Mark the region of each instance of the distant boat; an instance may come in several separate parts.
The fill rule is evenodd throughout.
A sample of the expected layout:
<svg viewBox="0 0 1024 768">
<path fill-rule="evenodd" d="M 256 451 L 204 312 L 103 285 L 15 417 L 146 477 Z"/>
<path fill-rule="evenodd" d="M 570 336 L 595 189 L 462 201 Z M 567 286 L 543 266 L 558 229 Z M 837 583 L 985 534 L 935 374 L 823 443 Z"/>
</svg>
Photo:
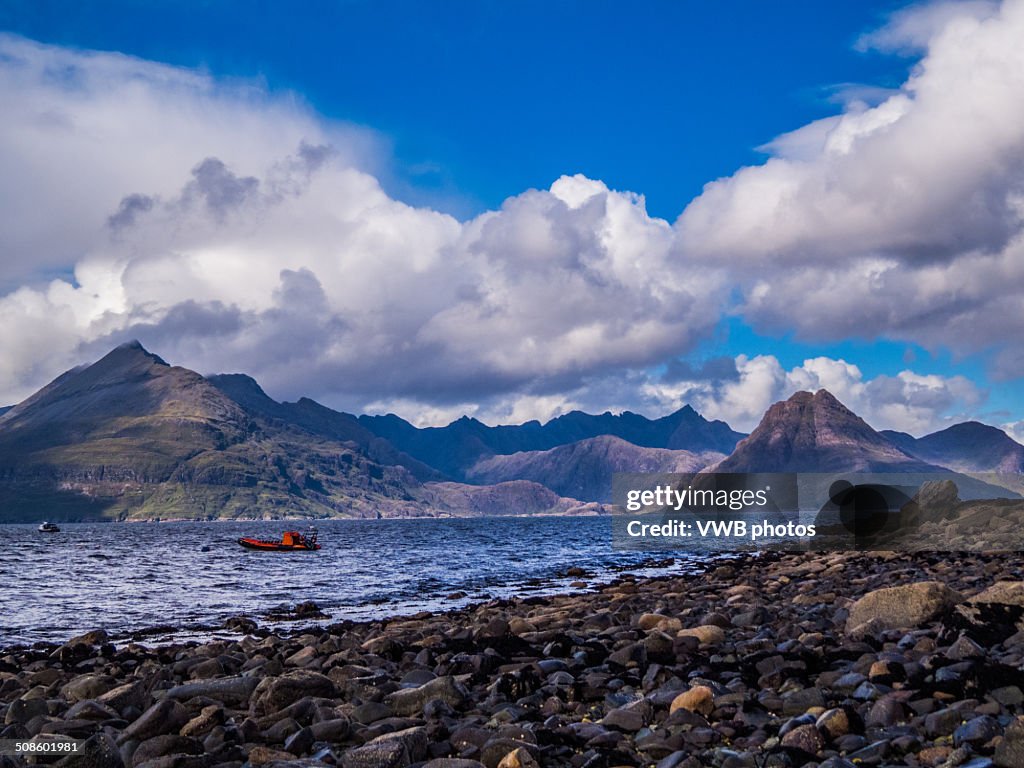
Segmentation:
<svg viewBox="0 0 1024 768">
<path fill-rule="evenodd" d="M 39 525 L 38 530 L 41 532 L 49 533 L 53 533 L 60 532 L 59 526 L 54 523 L 48 522 L 44 522 Z"/>
<path fill-rule="evenodd" d="M 296 531 L 288 531 L 284 533 L 280 541 L 270 541 L 246 537 L 238 539 L 238 543 L 245 548 L 262 551 L 310 551 L 322 549 L 317 541 L 318 533 L 316 529 L 311 527 L 308 532 L 304 534 Z"/>
</svg>

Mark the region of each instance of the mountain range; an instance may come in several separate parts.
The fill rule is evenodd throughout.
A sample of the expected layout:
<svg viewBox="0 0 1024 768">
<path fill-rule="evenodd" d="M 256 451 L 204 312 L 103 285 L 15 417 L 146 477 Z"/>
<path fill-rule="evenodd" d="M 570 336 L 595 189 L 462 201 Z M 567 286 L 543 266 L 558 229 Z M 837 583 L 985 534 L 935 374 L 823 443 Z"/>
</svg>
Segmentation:
<svg viewBox="0 0 1024 768">
<path fill-rule="evenodd" d="M 305 397 L 293 403 L 273 401 L 251 377 L 241 374 L 205 376 L 167 363 L 134 341 L 113 350 L 97 362 L 68 371 L 18 405 L 0 410 L 0 521 L 86 519 L 350 517 L 515 514 L 583 514 L 604 512 L 614 472 L 694 472 L 707 469 L 734 472 L 883 472 L 990 471 L 1022 473 L 1024 448 L 996 428 L 970 421 L 922 438 L 875 430 L 826 391 L 802 392 L 771 407 L 753 433 L 746 437 L 723 422 L 706 420 L 689 406 L 656 420 L 632 413 L 591 415 L 576 411 L 549 421 L 491 427 L 466 416 L 444 427 L 419 428 L 394 415 L 356 416 L 336 411 Z"/>
</svg>

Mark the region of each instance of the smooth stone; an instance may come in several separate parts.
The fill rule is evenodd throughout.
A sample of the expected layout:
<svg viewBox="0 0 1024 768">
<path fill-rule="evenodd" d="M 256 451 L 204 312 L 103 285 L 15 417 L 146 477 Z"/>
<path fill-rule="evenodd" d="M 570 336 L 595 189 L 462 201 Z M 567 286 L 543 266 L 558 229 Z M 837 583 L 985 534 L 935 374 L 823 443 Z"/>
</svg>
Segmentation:
<svg viewBox="0 0 1024 768">
<path fill-rule="evenodd" d="M 195 739 L 172 734 L 167 734 L 151 738 L 141 742 L 132 754 L 132 765 L 137 766 L 141 763 L 171 754 L 186 754 L 195 755 L 202 754 L 204 750 L 202 743 Z"/>
<path fill-rule="evenodd" d="M 812 724 L 797 726 L 785 735 L 781 741 L 782 747 L 798 750 L 812 756 L 817 755 L 825 746 L 824 740 L 816 727 Z"/>
<path fill-rule="evenodd" d="M 175 686 L 164 694 L 164 698 L 175 698 L 182 701 L 202 696 L 215 699 L 227 705 L 235 705 L 248 701 L 259 682 L 256 678 L 242 676 L 221 678 L 216 680 L 205 680 L 198 682 Z"/>
<path fill-rule="evenodd" d="M 706 686 L 698 685 L 676 696 L 671 703 L 669 710 L 670 714 L 680 709 L 705 715 L 714 710 L 714 695 L 711 689 Z"/>
<path fill-rule="evenodd" d="M 354 708 L 351 713 L 352 719 L 361 724 L 367 725 L 386 718 L 391 717 L 395 714 L 389 706 L 378 702 L 366 702 Z"/>
<path fill-rule="evenodd" d="M 958 747 L 967 744 L 973 747 L 980 747 L 993 739 L 1001 733 L 1001 729 L 997 720 L 991 716 L 983 715 L 969 720 L 957 728 L 953 733 L 953 744 Z"/>
<path fill-rule="evenodd" d="M 165 698 L 153 705 L 121 733 L 118 739 L 118 743 L 123 743 L 130 740 L 144 741 L 155 736 L 172 733 L 177 733 L 190 719 L 187 709 L 178 701 Z"/>
</svg>

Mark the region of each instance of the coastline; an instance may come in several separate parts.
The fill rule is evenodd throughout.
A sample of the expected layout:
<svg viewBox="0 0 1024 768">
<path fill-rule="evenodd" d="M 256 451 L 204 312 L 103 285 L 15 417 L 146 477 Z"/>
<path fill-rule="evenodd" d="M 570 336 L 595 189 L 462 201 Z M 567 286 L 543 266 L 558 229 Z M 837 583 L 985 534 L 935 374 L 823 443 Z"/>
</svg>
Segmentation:
<svg viewBox="0 0 1024 768">
<path fill-rule="evenodd" d="M 695 766 L 906 765 L 1021 765 L 1024 744 L 1024 574 L 1017 554 L 836 553 L 823 555 L 769 552 L 708 565 L 704 572 L 644 579 L 623 576 L 591 592 L 493 601 L 446 612 L 265 634 L 250 619 L 231 620 L 242 639 L 150 647 L 129 643 L 116 648 L 102 632 L 89 633 L 62 645 L 0 651 L 0 705 L 8 739 L 50 734 L 86 739 L 94 764 L 240 768 L 303 759 L 303 765 L 402 766 L 437 760 L 431 768 L 630 765 Z"/>
</svg>

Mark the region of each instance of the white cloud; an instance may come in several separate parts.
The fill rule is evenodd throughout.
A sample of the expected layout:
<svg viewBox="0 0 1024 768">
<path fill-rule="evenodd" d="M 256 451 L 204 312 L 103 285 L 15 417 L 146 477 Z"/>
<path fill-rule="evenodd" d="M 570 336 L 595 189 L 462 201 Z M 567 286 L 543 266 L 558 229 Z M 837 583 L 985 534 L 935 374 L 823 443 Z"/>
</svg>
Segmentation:
<svg viewBox="0 0 1024 768">
<path fill-rule="evenodd" d="M 768 144 L 769 161 L 708 184 L 675 222 L 682 249 L 689 255 L 728 265 L 743 294 L 741 314 L 764 331 L 793 331 L 805 339 L 898 338 L 967 353 L 977 353 L 979 337 L 994 345 L 1016 345 L 1024 328 L 1021 297 L 1024 286 L 1024 99 L 1024 0 L 1008 0 L 999 7 L 984 2 L 922 6 L 900 14 L 873 43 L 918 42 L 927 50 L 903 88 L 872 108 L 855 101 L 840 114 L 803 127 Z"/>
<path fill-rule="evenodd" d="M 1024 88 L 1024 0 L 1009 0 L 1001 6 L 981 2 L 934 4 L 901 12 L 861 46 L 925 52 L 906 84 L 872 105 L 849 98 L 839 114 L 799 128 L 768 143 L 769 161 L 711 183 L 673 225 L 647 214 L 643 197 L 579 176 L 563 176 L 547 190 L 528 190 L 468 222 L 390 197 L 379 184 L 383 141 L 368 130 L 322 119 L 293 96 L 120 55 L 74 51 L 0 35 L 0 168 L 0 358 L 0 402 L 15 402 L 58 372 L 134 335 L 173 361 L 206 372 L 233 370 L 251 372 L 278 398 L 307 394 L 350 409 L 393 410 L 430 424 L 467 411 L 495 421 L 547 418 L 573 408 L 671 410 L 690 399 L 704 413 L 749 430 L 769 404 L 799 389 L 825 386 L 874 425 L 921 433 L 976 405 L 982 396 L 966 379 L 902 373 L 868 379 L 850 362 L 819 357 L 787 371 L 773 355 L 740 356 L 733 376 L 657 382 L 642 370 L 688 351 L 732 310 L 759 329 L 817 339 L 896 337 L 967 354 L 992 352 L 998 376 L 1024 375 L 1024 356 L 1016 353 L 1024 324 Z"/>
<path fill-rule="evenodd" d="M 78 52 L 0 36 L 0 98 L 7 112 L 0 130 L 0 165 L 12 164 L 16 175 L 0 178 L 0 198 L 18 200 L 0 212 L 0 247 L 14 256 L 0 268 L 0 284 L 45 266 L 74 269 L 74 279 L 61 278 L 0 296 L 0 402 L 14 402 L 59 371 L 134 335 L 171 360 L 203 371 L 240 370 L 253 374 L 277 397 L 309 395 L 354 408 L 413 396 L 442 408 L 557 380 L 564 387 L 609 369 L 649 365 L 685 351 L 715 325 L 726 297 L 725 281 L 717 270 L 692 270 L 673 251 L 674 231 L 666 221 L 648 216 L 643 198 L 580 176 L 561 177 L 547 190 L 529 190 L 469 222 L 390 198 L 357 156 L 374 141 L 368 132 L 327 122 L 291 100 L 245 85 L 225 86 L 202 74 L 113 54 Z M 525 402 L 511 413 L 543 412 Z"/>
<path fill-rule="evenodd" d="M 921 435 L 963 420 L 984 401 L 984 393 L 962 376 L 945 377 L 933 374 L 923 375 L 906 369 L 893 376 L 865 377 L 859 367 L 844 360 L 825 357 L 811 358 L 787 371 L 773 355 L 740 356 L 735 359 L 739 378 L 722 381 L 691 380 L 668 383 L 652 380 L 645 385 L 645 394 L 651 401 L 661 401 L 668 410 L 684 402 L 690 402 L 707 418 L 720 418 L 738 430 L 749 431 L 754 428 L 770 405 L 799 391 L 815 391 L 824 387 L 876 429 L 893 429 Z"/>
<path fill-rule="evenodd" d="M 905 7 L 893 13 L 885 25 L 862 36 L 857 42 L 855 48 L 864 51 L 874 49 L 886 52 L 909 53 L 923 52 L 934 38 L 943 33 L 947 26 L 961 24 L 963 19 L 985 19 L 995 15 L 999 9 L 999 3 L 994 0 L 941 0 Z"/>
</svg>

